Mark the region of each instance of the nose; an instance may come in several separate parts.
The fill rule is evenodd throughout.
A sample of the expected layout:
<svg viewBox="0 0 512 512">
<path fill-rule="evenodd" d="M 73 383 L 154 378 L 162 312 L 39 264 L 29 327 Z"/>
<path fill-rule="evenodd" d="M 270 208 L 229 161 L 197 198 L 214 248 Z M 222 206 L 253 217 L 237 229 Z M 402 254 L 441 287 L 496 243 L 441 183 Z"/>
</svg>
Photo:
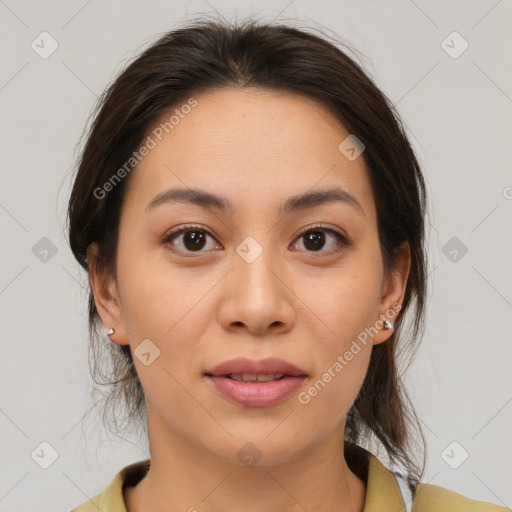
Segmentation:
<svg viewBox="0 0 512 512">
<path fill-rule="evenodd" d="M 251 333 L 261 335 L 279 334 L 292 330 L 295 314 L 293 303 L 293 294 L 290 285 L 286 283 L 286 277 L 281 266 L 271 255 L 271 251 L 263 250 L 262 254 L 254 261 L 248 262 L 237 254 L 234 255 L 232 271 L 228 274 L 225 284 L 225 295 L 219 311 L 219 319 L 224 329 L 228 331 L 241 331 L 246 330 Z"/>
</svg>

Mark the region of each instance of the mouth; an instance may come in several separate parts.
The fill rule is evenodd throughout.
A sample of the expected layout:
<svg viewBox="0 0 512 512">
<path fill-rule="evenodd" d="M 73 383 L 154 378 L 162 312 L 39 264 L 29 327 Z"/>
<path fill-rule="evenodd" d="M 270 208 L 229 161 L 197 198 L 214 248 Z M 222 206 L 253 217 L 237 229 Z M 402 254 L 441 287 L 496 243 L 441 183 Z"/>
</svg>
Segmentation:
<svg viewBox="0 0 512 512">
<path fill-rule="evenodd" d="M 243 357 L 239 357 L 222 363 L 211 369 L 207 369 L 205 373 L 207 376 L 220 377 L 227 377 L 233 380 L 254 381 L 264 382 L 270 380 L 293 377 L 306 377 L 307 373 L 290 362 L 277 358 L 268 358 L 258 361 Z"/>
<path fill-rule="evenodd" d="M 253 408 L 261 408 L 275 406 L 291 398 L 299 389 L 307 378 L 307 376 L 293 376 L 281 373 L 265 374 L 239 374 L 213 375 L 208 373 L 204 375 L 211 385 L 213 390 L 220 396 L 229 402 L 241 406 Z"/>
<path fill-rule="evenodd" d="M 276 405 L 288 399 L 301 387 L 308 376 L 304 371 L 291 363 L 279 358 L 268 358 L 258 361 L 246 358 L 239 358 L 224 362 L 211 369 L 207 370 L 204 375 L 217 393 L 225 399 L 233 403 L 247 407 L 266 407 Z"/>
<path fill-rule="evenodd" d="M 243 373 L 236 373 L 221 375 L 215 375 L 208 373 L 204 374 L 208 377 L 222 377 L 239 382 L 254 383 L 258 383 L 274 381 L 282 380 L 288 378 L 294 377 L 294 376 L 282 373 L 257 374 Z"/>
</svg>

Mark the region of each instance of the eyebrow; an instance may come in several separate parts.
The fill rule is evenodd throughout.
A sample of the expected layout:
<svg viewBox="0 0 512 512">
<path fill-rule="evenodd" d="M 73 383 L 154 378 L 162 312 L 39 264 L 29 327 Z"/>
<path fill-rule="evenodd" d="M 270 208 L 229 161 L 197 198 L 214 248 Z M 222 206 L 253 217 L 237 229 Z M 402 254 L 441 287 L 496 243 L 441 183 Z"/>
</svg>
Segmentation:
<svg viewBox="0 0 512 512">
<path fill-rule="evenodd" d="M 217 210 L 221 212 L 232 213 L 234 208 L 227 198 L 218 195 L 201 189 L 183 188 L 175 188 L 160 193 L 151 200 L 146 207 L 146 211 L 151 210 L 159 206 L 177 202 L 193 204 L 206 209 Z M 279 210 L 280 214 L 286 214 L 293 211 L 303 210 L 334 202 L 341 202 L 351 206 L 364 216 L 366 215 L 359 201 L 352 195 L 346 191 L 340 188 L 333 188 L 317 191 L 312 191 L 289 197 L 281 206 Z"/>
</svg>

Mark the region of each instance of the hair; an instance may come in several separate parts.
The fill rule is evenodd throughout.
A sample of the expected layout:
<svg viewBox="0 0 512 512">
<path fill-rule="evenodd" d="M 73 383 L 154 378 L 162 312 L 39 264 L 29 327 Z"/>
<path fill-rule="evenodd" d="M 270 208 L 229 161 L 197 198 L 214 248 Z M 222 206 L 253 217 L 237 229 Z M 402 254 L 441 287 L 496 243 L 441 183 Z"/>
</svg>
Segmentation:
<svg viewBox="0 0 512 512">
<path fill-rule="evenodd" d="M 261 87 L 277 91 L 300 94 L 323 104 L 344 127 L 365 145 L 363 157 L 367 166 L 377 213 L 378 234 L 384 268 L 387 273 L 396 268 L 398 248 L 407 241 L 410 248 L 411 265 L 400 315 L 395 320 L 393 333 L 385 343 L 373 346 L 368 370 L 360 391 L 347 416 L 345 440 L 362 445 L 371 438 L 382 444 L 392 462 L 404 466 L 411 487 L 418 484 L 425 469 L 425 455 L 413 456 L 416 446 L 413 434 L 418 434 L 425 452 L 425 442 L 419 421 L 405 390 L 397 361 L 405 349 L 414 355 L 424 331 L 427 290 L 424 214 L 426 210 L 426 194 L 424 178 L 402 122 L 392 103 L 379 89 L 361 65 L 347 54 L 355 50 L 349 46 L 282 23 L 267 23 L 250 19 L 235 23 L 202 18 L 161 36 L 128 65 L 103 92 L 86 128 L 87 138 L 77 162 L 77 170 L 68 206 L 69 242 L 74 256 L 83 268 L 88 272 L 87 249 L 95 241 L 100 248 L 94 263 L 97 271 L 116 278 L 116 254 L 121 206 L 129 175 L 120 181 L 100 200 L 95 193 L 130 159 L 141 144 L 150 126 L 172 107 L 201 92 L 226 87 Z M 109 387 L 103 406 L 103 418 L 124 400 L 123 409 L 131 422 L 137 415 L 144 423 L 145 405 L 144 394 L 134 366 L 130 346 L 112 343 L 104 333 L 92 293 L 89 287 L 89 366 L 95 384 Z M 407 310 L 412 310 L 412 323 L 407 332 L 402 322 Z M 117 427 L 118 416 L 114 413 L 112 418 Z"/>
</svg>

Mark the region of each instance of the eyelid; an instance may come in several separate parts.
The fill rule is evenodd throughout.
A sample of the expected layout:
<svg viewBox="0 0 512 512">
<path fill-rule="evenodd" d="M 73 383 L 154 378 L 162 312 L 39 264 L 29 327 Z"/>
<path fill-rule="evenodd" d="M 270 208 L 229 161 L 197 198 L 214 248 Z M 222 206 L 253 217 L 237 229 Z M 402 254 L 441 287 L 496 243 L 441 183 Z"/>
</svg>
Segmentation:
<svg viewBox="0 0 512 512">
<path fill-rule="evenodd" d="M 305 227 L 295 236 L 295 240 L 299 239 L 302 235 L 310 231 L 314 231 L 316 230 L 329 232 L 335 235 L 339 242 L 339 246 L 335 249 L 324 251 L 304 251 L 310 255 L 321 254 L 335 254 L 343 250 L 354 246 L 354 243 L 345 235 L 341 233 L 336 229 L 322 223 L 318 223 L 313 225 Z M 294 245 L 296 242 L 294 241 Z"/>
<path fill-rule="evenodd" d="M 339 236 L 344 242 L 349 243 L 349 241 L 347 237 L 342 233 L 341 233 L 336 229 L 324 224 L 320 223 L 302 228 L 295 237 L 297 238 L 307 232 L 316 230 L 317 229 L 331 232 Z"/>
<path fill-rule="evenodd" d="M 162 242 L 165 246 L 170 243 L 172 238 L 176 237 L 187 231 L 191 231 L 195 230 L 203 232 L 218 242 L 216 238 L 210 231 L 199 225 L 185 224 L 186 225 L 179 226 L 166 233 L 163 238 Z M 188 255 L 192 255 L 195 253 L 200 254 L 207 251 L 186 251 Z M 176 252 L 181 252 L 180 250 Z M 173 250 L 177 250 L 173 248 Z"/>
<path fill-rule="evenodd" d="M 203 227 L 199 225 L 188 224 L 184 224 L 186 225 L 179 226 L 166 233 L 166 235 L 164 235 L 164 240 L 168 240 L 171 236 L 177 235 L 190 230 L 191 231 L 195 229 L 199 231 L 202 231 L 215 238 L 208 230 Z"/>
</svg>

